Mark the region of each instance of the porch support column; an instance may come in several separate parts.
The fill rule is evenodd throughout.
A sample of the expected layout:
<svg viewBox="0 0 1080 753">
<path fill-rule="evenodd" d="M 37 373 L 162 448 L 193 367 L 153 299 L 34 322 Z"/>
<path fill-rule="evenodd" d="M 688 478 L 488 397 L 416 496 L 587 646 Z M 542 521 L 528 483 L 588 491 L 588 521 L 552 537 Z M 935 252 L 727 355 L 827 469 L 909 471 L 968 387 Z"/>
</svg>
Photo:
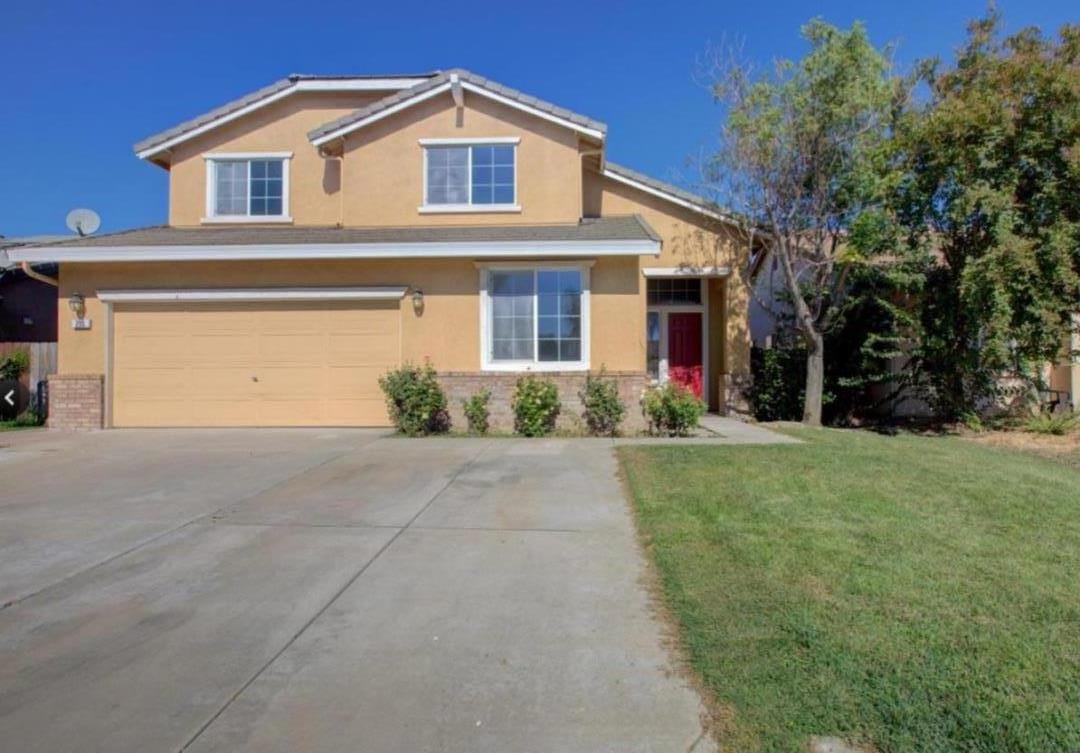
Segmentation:
<svg viewBox="0 0 1080 753">
<path fill-rule="evenodd" d="M 706 318 L 708 323 L 707 340 L 708 344 L 707 385 L 707 402 L 710 411 L 726 413 L 726 377 L 728 373 L 726 342 L 725 333 L 727 329 L 727 277 L 711 277 L 705 279 L 708 286 L 708 314 Z"/>
</svg>

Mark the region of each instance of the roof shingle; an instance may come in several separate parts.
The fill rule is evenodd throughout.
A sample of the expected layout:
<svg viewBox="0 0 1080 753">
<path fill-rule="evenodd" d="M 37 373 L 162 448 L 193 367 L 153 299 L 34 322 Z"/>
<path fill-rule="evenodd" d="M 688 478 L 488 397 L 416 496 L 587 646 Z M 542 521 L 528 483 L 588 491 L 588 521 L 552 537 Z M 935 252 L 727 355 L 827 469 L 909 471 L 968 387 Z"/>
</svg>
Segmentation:
<svg viewBox="0 0 1080 753">
<path fill-rule="evenodd" d="M 185 227 L 155 226 L 31 246 L 35 248 L 63 247 L 68 248 L 130 247 L 158 246 L 274 245 L 394 243 L 457 242 L 529 242 L 650 240 L 660 243 L 660 238 L 644 219 L 637 215 L 628 215 L 581 220 L 575 224 L 460 226 L 374 227 L 357 228 L 255 226 Z"/>
</svg>

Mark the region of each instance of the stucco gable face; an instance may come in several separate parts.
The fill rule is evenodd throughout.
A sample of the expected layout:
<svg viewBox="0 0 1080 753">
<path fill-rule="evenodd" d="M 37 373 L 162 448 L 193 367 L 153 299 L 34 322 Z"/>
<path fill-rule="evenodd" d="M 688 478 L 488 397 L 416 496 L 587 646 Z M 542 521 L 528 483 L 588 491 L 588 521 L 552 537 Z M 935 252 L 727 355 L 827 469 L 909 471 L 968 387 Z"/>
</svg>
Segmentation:
<svg viewBox="0 0 1080 753">
<path fill-rule="evenodd" d="M 335 176 L 336 164 L 329 164 L 308 141 L 306 134 L 310 128 L 332 116 L 350 112 L 358 106 L 378 98 L 382 94 L 367 92 L 313 92 L 294 95 L 192 138 L 172 149 L 169 173 L 170 190 L 169 223 L 176 226 L 198 226 L 205 216 L 207 180 L 205 155 L 216 153 L 251 153 L 282 152 L 291 153 L 291 212 L 297 224 L 332 225 L 339 221 L 339 201 Z"/>
<path fill-rule="evenodd" d="M 578 133 L 536 116 L 480 96 L 466 94 L 461 108 L 447 91 L 346 135 L 340 143 L 344 225 L 528 224 L 577 222 L 582 215 L 582 140 Z M 510 211 L 487 210 L 442 212 L 435 207 L 425 207 L 425 150 L 430 140 L 480 144 L 492 140 L 502 140 L 515 146 L 516 208 Z"/>
</svg>

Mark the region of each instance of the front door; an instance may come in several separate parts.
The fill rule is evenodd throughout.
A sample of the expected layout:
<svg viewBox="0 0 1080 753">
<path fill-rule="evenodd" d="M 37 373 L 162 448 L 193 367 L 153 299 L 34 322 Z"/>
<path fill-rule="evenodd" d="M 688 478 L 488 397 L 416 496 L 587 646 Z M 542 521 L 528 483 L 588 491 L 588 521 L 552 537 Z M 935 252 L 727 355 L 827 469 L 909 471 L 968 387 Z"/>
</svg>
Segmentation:
<svg viewBox="0 0 1080 753">
<path fill-rule="evenodd" d="M 668 376 L 670 380 L 688 388 L 699 398 L 703 398 L 702 314 L 698 312 L 670 312 L 668 316 Z"/>
</svg>

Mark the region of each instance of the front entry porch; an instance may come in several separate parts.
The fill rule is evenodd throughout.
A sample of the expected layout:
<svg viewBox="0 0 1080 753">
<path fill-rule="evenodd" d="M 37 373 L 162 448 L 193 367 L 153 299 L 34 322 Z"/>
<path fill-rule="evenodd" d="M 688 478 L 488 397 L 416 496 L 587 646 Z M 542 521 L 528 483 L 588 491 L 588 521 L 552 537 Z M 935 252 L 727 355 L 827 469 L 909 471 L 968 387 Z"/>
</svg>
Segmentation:
<svg viewBox="0 0 1080 753">
<path fill-rule="evenodd" d="M 728 274 L 727 270 L 668 269 L 658 270 L 646 268 L 645 272 L 647 291 L 646 337 L 648 378 L 655 384 L 670 382 L 681 384 L 707 403 L 711 412 L 726 413 L 725 391 L 727 374 L 725 334 L 727 328 L 726 305 Z"/>
</svg>

